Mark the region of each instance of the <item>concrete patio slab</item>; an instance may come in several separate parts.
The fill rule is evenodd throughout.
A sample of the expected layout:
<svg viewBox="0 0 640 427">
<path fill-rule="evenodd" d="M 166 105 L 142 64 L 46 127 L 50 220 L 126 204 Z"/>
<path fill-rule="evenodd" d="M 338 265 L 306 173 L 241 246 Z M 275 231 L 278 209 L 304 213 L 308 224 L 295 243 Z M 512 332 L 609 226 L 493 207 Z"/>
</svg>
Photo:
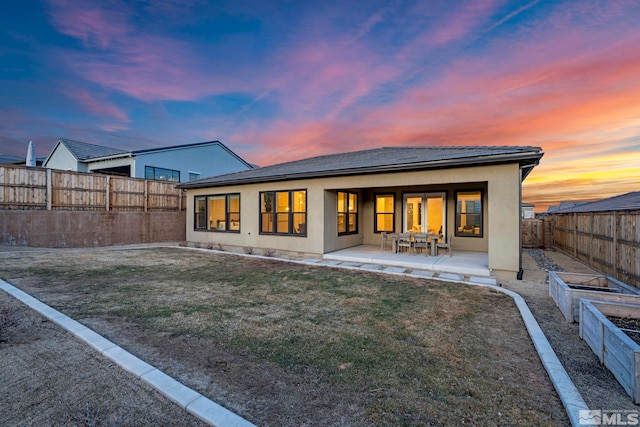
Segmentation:
<svg viewBox="0 0 640 427">
<path fill-rule="evenodd" d="M 428 278 L 434 277 L 435 273 L 432 271 L 418 270 L 414 270 L 411 274 L 411 275 L 416 276 Z"/>
<path fill-rule="evenodd" d="M 488 267 L 488 253 L 480 252 L 454 251 L 452 258 L 445 254 L 436 256 L 421 254 L 414 254 L 386 252 L 381 252 L 379 245 L 361 245 L 328 253 L 323 255 L 323 264 L 333 261 L 366 264 L 376 264 L 388 266 L 401 267 L 408 269 L 417 269 L 477 276 L 484 276 L 489 277 L 491 273 Z"/>
</svg>

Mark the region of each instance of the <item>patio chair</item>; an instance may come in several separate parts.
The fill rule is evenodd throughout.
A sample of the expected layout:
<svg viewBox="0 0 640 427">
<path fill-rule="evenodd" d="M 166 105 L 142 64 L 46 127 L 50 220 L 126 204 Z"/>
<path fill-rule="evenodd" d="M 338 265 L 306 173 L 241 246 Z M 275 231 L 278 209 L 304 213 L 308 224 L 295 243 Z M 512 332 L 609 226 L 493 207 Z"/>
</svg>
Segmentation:
<svg viewBox="0 0 640 427">
<path fill-rule="evenodd" d="M 393 253 L 393 249 L 394 251 L 393 244 L 394 244 L 393 240 L 389 235 L 387 232 L 382 232 L 381 235 L 382 240 L 381 243 L 381 251 L 384 252 L 386 246 L 387 247 L 388 246 Z"/>
<path fill-rule="evenodd" d="M 429 255 L 430 242 L 428 242 L 427 234 L 425 233 L 418 233 L 414 235 L 413 245 L 414 251 L 422 249 L 424 249 L 427 255 Z"/>
<path fill-rule="evenodd" d="M 398 252 L 401 252 L 403 248 L 409 251 L 410 255 L 413 251 L 413 235 L 410 233 L 399 233 L 398 236 L 397 246 L 398 248 Z"/>
<path fill-rule="evenodd" d="M 436 243 L 436 248 L 438 249 L 442 248 L 447 250 L 450 257 L 452 256 L 451 243 L 451 241 L 453 236 L 454 235 L 450 234 L 448 240 L 445 242 L 440 242 Z"/>
</svg>

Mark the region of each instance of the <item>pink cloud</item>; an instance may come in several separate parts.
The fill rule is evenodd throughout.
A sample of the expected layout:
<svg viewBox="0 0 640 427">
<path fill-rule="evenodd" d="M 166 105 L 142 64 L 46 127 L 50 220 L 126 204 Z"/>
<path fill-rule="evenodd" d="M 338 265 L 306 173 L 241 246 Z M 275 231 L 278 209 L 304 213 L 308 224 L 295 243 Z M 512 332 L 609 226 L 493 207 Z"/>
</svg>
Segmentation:
<svg viewBox="0 0 640 427">
<path fill-rule="evenodd" d="M 113 118 L 121 122 L 130 122 L 130 120 L 125 112 L 111 103 L 103 100 L 98 99 L 86 90 L 79 91 L 75 90 L 67 95 L 75 100 L 93 114 L 97 116 L 104 117 Z"/>
</svg>

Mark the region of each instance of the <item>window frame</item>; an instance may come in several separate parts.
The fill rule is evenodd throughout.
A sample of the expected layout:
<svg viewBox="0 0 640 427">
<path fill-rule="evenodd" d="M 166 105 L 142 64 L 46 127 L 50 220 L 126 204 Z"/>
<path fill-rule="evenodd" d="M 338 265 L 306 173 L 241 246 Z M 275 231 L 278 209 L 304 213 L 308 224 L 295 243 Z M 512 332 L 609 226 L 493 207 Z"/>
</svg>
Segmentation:
<svg viewBox="0 0 640 427">
<path fill-rule="evenodd" d="M 174 170 L 167 168 L 145 165 L 145 179 L 149 180 L 153 180 L 167 182 L 180 182 L 180 170 Z M 166 179 L 160 179 L 156 178 L 156 170 L 164 170 L 169 172 L 170 177 Z M 152 172 L 153 178 L 148 177 L 150 171 Z M 173 179 L 177 173 L 177 180 Z"/>
<path fill-rule="evenodd" d="M 193 225 L 194 231 L 206 232 L 234 233 L 239 234 L 241 231 L 241 196 L 239 192 L 237 193 L 224 193 L 201 195 L 194 196 L 194 220 Z M 210 199 L 224 197 L 224 217 L 225 229 L 211 229 L 209 221 L 209 209 Z M 231 197 L 237 197 L 238 201 L 238 211 L 230 211 L 231 204 L 230 201 Z M 198 215 L 204 215 L 204 227 L 197 227 L 199 222 Z M 201 201 L 204 200 L 204 212 L 198 212 L 198 201 Z M 231 228 L 232 222 L 237 222 L 237 228 Z M 237 215 L 237 221 L 231 218 L 232 215 Z"/>
<path fill-rule="evenodd" d="M 291 190 L 278 190 L 260 191 L 258 195 L 259 223 L 259 235 L 266 235 L 291 236 L 298 237 L 307 237 L 308 222 L 307 205 L 307 201 L 308 193 L 307 189 L 293 189 Z M 277 210 L 278 193 L 287 193 L 287 210 L 283 212 Z M 287 232 L 278 232 L 278 224 L 277 220 L 279 215 L 286 215 L 287 221 Z M 304 199 L 303 210 L 295 209 L 294 196 L 295 193 L 304 193 Z M 263 211 L 263 196 L 271 194 L 272 206 L 271 211 Z M 270 217 L 271 221 L 271 231 L 265 231 L 263 225 L 264 220 Z M 304 221 L 297 222 L 299 226 L 296 230 L 296 219 L 302 215 Z"/>
<path fill-rule="evenodd" d="M 484 238 L 484 212 L 485 208 L 484 197 L 484 189 L 465 189 L 463 190 L 456 190 L 454 197 L 455 209 L 454 232 L 456 237 Z M 473 193 L 479 193 L 479 203 L 480 207 L 479 212 L 472 212 L 470 215 L 479 215 L 479 234 L 471 233 L 464 233 L 458 230 L 462 227 L 461 215 L 469 215 L 467 212 L 458 212 L 459 200 L 459 195 L 466 193 L 466 194 Z"/>
<path fill-rule="evenodd" d="M 338 236 L 357 234 L 359 233 L 358 207 L 359 203 L 359 196 L 358 192 L 345 190 L 338 190 L 336 195 L 337 201 L 337 226 Z M 347 205 L 343 207 L 345 211 L 340 211 L 340 195 L 341 193 L 346 195 L 345 200 Z M 345 215 L 345 227 L 346 231 L 340 232 L 340 214 Z M 355 196 L 355 201 L 354 212 L 349 210 L 351 206 L 351 196 Z M 351 217 L 355 217 L 354 224 L 351 223 Z M 350 230 L 350 225 L 354 225 L 354 230 Z"/>
<path fill-rule="evenodd" d="M 374 233 L 380 233 L 384 232 L 391 233 L 395 233 L 396 213 L 396 193 L 375 193 L 374 196 Z M 378 213 L 378 205 L 377 203 L 378 197 L 392 197 L 392 212 L 388 213 L 389 212 Z M 380 230 L 378 226 L 378 214 L 383 215 L 391 215 L 392 221 L 392 227 L 391 231 L 385 230 Z"/>
</svg>

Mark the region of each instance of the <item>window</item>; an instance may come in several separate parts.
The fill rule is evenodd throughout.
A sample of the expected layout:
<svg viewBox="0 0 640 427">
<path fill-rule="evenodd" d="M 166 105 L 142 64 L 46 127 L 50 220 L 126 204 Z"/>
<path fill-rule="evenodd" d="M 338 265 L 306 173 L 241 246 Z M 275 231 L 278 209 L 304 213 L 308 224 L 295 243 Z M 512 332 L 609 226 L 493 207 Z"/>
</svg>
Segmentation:
<svg viewBox="0 0 640 427">
<path fill-rule="evenodd" d="M 338 235 L 347 234 L 354 234 L 358 233 L 357 216 L 358 202 L 357 204 L 358 197 L 357 193 L 342 192 L 338 191 L 338 204 L 337 208 L 338 214 Z"/>
<path fill-rule="evenodd" d="M 297 235 L 306 236 L 307 232 L 306 225 L 306 190 L 295 190 L 291 191 L 272 191 L 260 193 L 260 234 L 266 234 Z"/>
<path fill-rule="evenodd" d="M 194 200 L 194 229 L 202 231 L 217 231 L 240 232 L 240 194 L 222 194 L 220 195 L 196 196 Z"/>
<path fill-rule="evenodd" d="M 387 195 L 375 195 L 375 217 L 374 232 L 394 232 L 395 216 L 395 198 L 393 194 Z"/>
<path fill-rule="evenodd" d="M 189 181 L 195 180 L 200 178 L 201 174 L 197 172 L 189 172 Z"/>
<path fill-rule="evenodd" d="M 482 225 L 483 221 L 482 214 L 482 191 L 461 191 L 456 193 L 456 236 L 483 237 L 483 232 Z"/>
<path fill-rule="evenodd" d="M 180 182 L 180 172 L 176 170 L 172 170 L 163 168 L 149 166 L 145 166 L 145 179 L 166 181 L 175 182 Z"/>
</svg>

